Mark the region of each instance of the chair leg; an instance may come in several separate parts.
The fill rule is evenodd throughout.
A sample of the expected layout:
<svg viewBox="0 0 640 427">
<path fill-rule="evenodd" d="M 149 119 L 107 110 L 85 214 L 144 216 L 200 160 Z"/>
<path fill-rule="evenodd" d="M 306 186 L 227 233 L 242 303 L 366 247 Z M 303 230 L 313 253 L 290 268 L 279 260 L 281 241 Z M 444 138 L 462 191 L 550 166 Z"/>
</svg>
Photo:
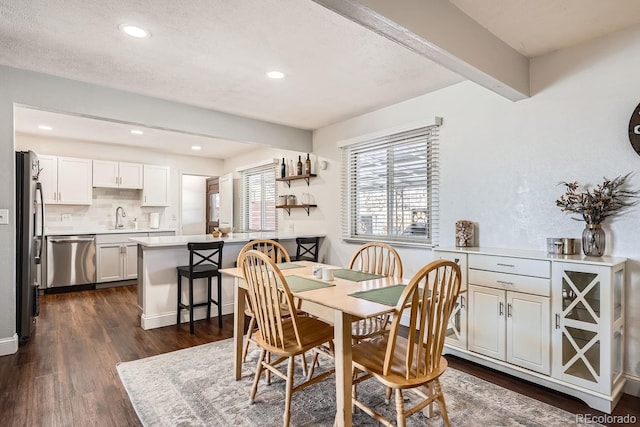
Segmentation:
<svg viewBox="0 0 640 427">
<path fill-rule="evenodd" d="M 211 316 L 211 309 L 212 289 L 212 278 L 208 276 L 207 281 L 207 319 L 209 320 Z"/>
<path fill-rule="evenodd" d="M 222 285 L 221 276 L 219 273 L 217 276 L 217 290 L 218 294 L 217 296 L 218 318 L 218 325 L 221 330 L 222 328 Z"/>
<path fill-rule="evenodd" d="M 250 340 L 253 334 L 253 329 L 255 326 L 255 317 L 251 316 L 245 342 L 243 352 L 243 364 L 246 360 L 246 359 L 248 353 L 248 349 L 250 342 Z"/>
<path fill-rule="evenodd" d="M 189 311 L 190 333 L 194 335 L 194 317 L 193 296 L 193 280 L 190 276 L 189 281 Z"/>
<path fill-rule="evenodd" d="M 391 387 L 387 387 L 385 393 L 385 404 L 389 404 L 392 392 L 393 389 Z"/>
<path fill-rule="evenodd" d="M 283 426 L 288 427 L 290 422 L 290 417 L 291 403 L 293 388 L 294 377 L 295 357 L 291 356 L 289 359 L 287 374 L 286 388 L 285 403 L 285 409 L 283 417 Z"/>
<path fill-rule="evenodd" d="M 177 277 L 177 320 L 176 324 L 180 327 L 181 319 L 181 306 L 180 308 L 181 302 L 181 295 L 182 291 L 181 280 L 181 276 L 178 272 Z"/>
<path fill-rule="evenodd" d="M 397 414 L 396 413 L 397 425 L 399 427 L 405 427 L 406 423 L 405 415 L 404 410 L 404 401 L 402 393 L 402 390 L 398 388 L 399 389 L 395 389 L 396 410 Z"/>
<path fill-rule="evenodd" d="M 437 398 L 440 408 L 443 420 L 445 427 L 449 427 L 450 425 L 444 397 L 440 384 L 439 379 L 434 380 L 435 391 L 437 394 Z"/>
<path fill-rule="evenodd" d="M 255 396 L 257 391 L 258 383 L 263 370 L 264 370 L 263 363 L 266 354 L 266 350 L 262 349 L 261 352 L 256 369 L 254 380 L 250 394 L 250 403 L 254 403 Z"/>
</svg>

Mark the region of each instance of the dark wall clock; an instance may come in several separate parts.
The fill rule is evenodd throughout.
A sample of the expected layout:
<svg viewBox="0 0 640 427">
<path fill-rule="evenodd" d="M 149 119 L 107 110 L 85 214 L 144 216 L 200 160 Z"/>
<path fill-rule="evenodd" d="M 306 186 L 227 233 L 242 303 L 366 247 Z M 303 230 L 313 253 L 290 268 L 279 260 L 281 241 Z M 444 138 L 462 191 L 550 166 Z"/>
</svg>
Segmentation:
<svg viewBox="0 0 640 427">
<path fill-rule="evenodd" d="M 634 110 L 629 123 L 629 130 L 628 128 L 629 135 L 629 139 L 634 150 L 640 155 L 640 103 Z"/>
</svg>

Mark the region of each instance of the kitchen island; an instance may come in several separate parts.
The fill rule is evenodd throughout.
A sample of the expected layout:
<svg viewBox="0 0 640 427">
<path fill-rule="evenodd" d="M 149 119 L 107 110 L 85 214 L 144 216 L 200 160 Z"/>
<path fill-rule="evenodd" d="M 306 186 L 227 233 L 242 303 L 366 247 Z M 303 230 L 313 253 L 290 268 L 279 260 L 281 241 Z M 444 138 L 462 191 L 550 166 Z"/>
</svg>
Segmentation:
<svg viewBox="0 0 640 427">
<path fill-rule="evenodd" d="M 249 241 L 259 239 L 278 239 L 292 257 L 296 254 L 296 237 L 325 237 L 319 234 L 297 234 L 272 232 L 270 233 L 231 233 L 228 237 L 214 238 L 210 235 L 188 235 L 135 238 L 129 239 L 138 245 L 137 257 L 138 279 L 138 305 L 141 317 L 141 327 L 146 330 L 176 324 L 177 304 L 177 278 L 176 267 L 189 264 L 188 242 L 224 241 L 222 261 L 222 268 L 233 267 L 241 248 Z M 233 278 L 225 277 L 222 286 L 222 315 L 233 313 L 234 292 L 235 286 Z M 206 301 L 206 283 L 194 283 L 194 302 Z M 193 319 L 197 320 L 206 318 L 206 307 L 195 307 Z M 188 314 L 185 310 L 182 314 L 181 322 L 188 322 Z M 217 299 L 215 285 L 213 299 Z M 186 300 L 186 292 L 182 297 Z M 188 288 L 184 285 L 183 292 Z"/>
</svg>

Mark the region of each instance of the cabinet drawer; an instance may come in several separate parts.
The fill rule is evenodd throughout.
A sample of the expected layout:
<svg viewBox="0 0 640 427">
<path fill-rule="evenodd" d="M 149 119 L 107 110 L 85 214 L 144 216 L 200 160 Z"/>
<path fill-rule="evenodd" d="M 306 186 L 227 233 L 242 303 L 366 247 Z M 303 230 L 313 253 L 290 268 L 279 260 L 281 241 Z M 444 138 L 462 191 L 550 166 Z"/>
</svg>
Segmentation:
<svg viewBox="0 0 640 427">
<path fill-rule="evenodd" d="M 550 290 L 551 284 L 550 279 L 512 274 L 469 269 L 469 283 L 471 284 L 505 290 L 543 296 L 550 296 Z"/>
<path fill-rule="evenodd" d="M 522 275 L 546 278 L 550 278 L 550 272 L 551 268 L 550 261 L 542 260 L 486 255 L 474 254 L 469 254 L 468 263 L 470 269 L 475 269 Z"/>
<path fill-rule="evenodd" d="M 448 251 L 442 251 L 436 250 L 434 253 L 434 259 L 440 259 L 452 261 L 456 263 L 460 267 L 461 273 L 461 292 L 467 290 L 467 254 L 458 252 Z"/>
</svg>

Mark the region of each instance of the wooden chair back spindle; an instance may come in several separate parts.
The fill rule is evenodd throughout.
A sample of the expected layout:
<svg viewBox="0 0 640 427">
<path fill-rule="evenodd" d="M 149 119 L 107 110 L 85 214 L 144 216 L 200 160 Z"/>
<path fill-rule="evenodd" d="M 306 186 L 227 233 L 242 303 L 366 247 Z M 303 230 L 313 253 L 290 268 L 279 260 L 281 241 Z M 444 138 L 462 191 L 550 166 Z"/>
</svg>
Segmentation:
<svg viewBox="0 0 640 427">
<path fill-rule="evenodd" d="M 410 317 L 406 351 L 404 355 L 404 376 L 407 381 L 427 377 L 439 367 L 448 322 L 460 289 L 461 277 L 459 266 L 453 262 L 444 260 L 439 260 L 431 263 L 422 268 L 412 279 L 405 289 L 395 309 L 385 356 L 383 371 L 383 375 L 389 375 L 393 362 L 397 339 L 399 335 L 400 321 L 404 311 L 409 310 Z"/>
<path fill-rule="evenodd" d="M 393 277 L 402 278 L 403 270 L 401 261 L 399 255 L 395 249 L 389 245 L 381 242 L 370 242 L 358 248 L 349 263 L 348 268 L 368 273 L 383 275 L 387 277 Z"/>
</svg>

